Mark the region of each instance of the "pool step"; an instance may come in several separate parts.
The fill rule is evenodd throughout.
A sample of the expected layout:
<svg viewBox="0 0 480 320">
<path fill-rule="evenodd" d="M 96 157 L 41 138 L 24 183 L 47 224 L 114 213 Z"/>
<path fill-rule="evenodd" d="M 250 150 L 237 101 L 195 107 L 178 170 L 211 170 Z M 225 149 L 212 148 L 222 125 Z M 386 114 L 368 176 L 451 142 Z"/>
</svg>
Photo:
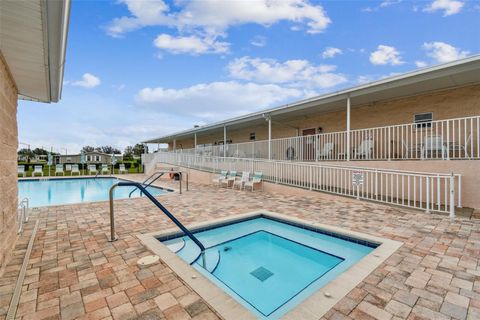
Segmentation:
<svg viewBox="0 0 480 320">
<path fill-rule="evenodd" d="M 185 261 L 190 264 L 192 264 L 197 258 L 200 254 L 201 250 L 200 249 L 193 241 L 187 240 L 184 247 L 177 252 L 177 256 L 178 255 Z"/>
<path fill-rule="evenodd" d="M 179 238 L 174 241 L 169 243 L 166 245 L 172 252 L 177 253 L 184 248 L 185 244 L 185 240 L 183 238 Z"/>
<path fill-rule="evenodd" d="M 220 254 L 219 250 L 215 249 L 210 249 L 212 250 L 207 250 L 205 253 L 205 263 L 206 265 L 204 267 L 208 272 L 213 273 L 218 265 L 220 261 Z M 202 263 L 203 263 L 202 257 L 198 257 L 200 258 L 195 262 L 203 267 Z"/>
</svg>

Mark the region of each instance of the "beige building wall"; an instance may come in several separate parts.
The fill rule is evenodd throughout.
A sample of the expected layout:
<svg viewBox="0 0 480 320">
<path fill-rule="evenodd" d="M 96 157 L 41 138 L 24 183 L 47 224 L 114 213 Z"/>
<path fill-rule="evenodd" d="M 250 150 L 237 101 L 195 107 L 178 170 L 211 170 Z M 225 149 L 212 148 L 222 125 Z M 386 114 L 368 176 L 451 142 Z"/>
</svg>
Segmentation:
<svg viewBox="0 0 480 320">
<path fill-rule="evenodd" d="M 0 53 L 0 276 L 11 253 L 17 237 L 16 232 L 17 228 L 16 223 L 18 199 L 17 174 L 17 157 L 18 137 L 16 116 L 17 114 L 17 90 L 14 82 L 3 58 Z"/>
<path fill-rule="evenodd" d="M 419 113 L 432 112 L 434 120 L 439 120 L 470 116 L 480 116 L 480 84 L 464 87 L 451 89 L 398 99 L 378 102 L 360 106 L 356 105 L 352 98 L 351 130 L 400 124 L 413 123 L 414 115 Z M 326 113 L 321 113 L 295 118 L 281 123 L 272 118 L 272 139 L 292 137 L 297 135 L 297 128 L 300 135 L 302 134 L 302 129 L 322 127 L 324 133 L 346 130 L 346 110 Z M 250 133 L 255 132 L 257 141 L 268 139 L 268 128 L 266 124 L 239 130 L 227 130 L 227 138 L 235 143 L 249 142 Z M 223 141 L 223 128 L 210 134 L 197 134 L 197 144 L 205 144 Z M 181 140 L 177 140 L 177 149 L 186 149 L 195 147 L 193 134 L 191 138 Z M 172 150 L 172 143 L 168 147 Z"/>
</svg>

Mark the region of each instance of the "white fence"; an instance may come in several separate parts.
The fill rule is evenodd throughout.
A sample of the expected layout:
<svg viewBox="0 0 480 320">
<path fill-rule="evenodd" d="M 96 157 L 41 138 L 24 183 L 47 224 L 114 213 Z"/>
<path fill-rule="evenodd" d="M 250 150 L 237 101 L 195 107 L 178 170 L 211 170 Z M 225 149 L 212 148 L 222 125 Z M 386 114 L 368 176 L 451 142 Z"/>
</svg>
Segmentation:
<svg viewBox="0 0 480 320">
<path fill-rule="evenodd" d="M 197 150 L 193 149 L 176 150 L 177 152 L 217 157 L 227 157 L 305 162 L 310 161 L 335 160 L 345 160 L 349 158 L 353 160 L 402 160 L 425 159 L 480 159 L 480 116 L 469 117 L 380 127 L 354 130 L 350 130 L 350 148 L 347 147 L 347 132 L 345 131 L 279 139 L 271 139 L 269 159 L 269 144 L 268 140 L 234 144 L 228 144 L 224 153 L 224 145 L 210 146 L 197 146 Z"/>
<path fill-rule="evenodd" d="M 240 158 L 208 157 L 183 153 L 159 152 L 144 159 L 148 162 L 159 163 L 166 163 L 205 171 L 216 172 L 223 170 L 247 171 L 252 172 L 259 171 L 263 172 L 265 181 L 313 190 L 326 192 L 368 200 L 381 202 L 424 210 L 428 212 L 436 211 L 449 213 L 452 218 L 455 214 L 455 205 L 461 208 L 461 175 L 404 171 L 345 166 L 327 165 L 316 163 L 311 164 L 281 161 L 275 161 Z"/>
</svg>

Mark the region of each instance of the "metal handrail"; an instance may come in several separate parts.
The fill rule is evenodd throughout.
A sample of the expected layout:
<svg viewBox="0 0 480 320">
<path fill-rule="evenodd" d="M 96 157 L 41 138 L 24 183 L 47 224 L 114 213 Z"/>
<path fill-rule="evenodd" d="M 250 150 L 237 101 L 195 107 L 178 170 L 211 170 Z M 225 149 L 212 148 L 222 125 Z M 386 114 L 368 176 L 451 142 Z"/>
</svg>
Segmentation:
<svg viewBox="0 0 480 320">
<path fill-rule="evenodd" d="M 150 186 L 151 186 L 151 184 L 157 180 L 166 173 L 163 171 L 158 171 L 156 172 L 155 172 L 142 182 L 141 184 L 146 188 Z M 146 182 L 154 176 L 157 174 L 161 174 L 158 176 L 150 182 L 149 183 L 145 185 Z M 133 193 L 137 188 L 134 188 L 129 194 L 129 199 Z"/>
<path fill-rule="evenodd" d="M 111 187 L 109 192 L 110 210 L 110 242 L 118 240 L 115 234 L 114 213 L 113 192 L 116 187 L 129 186 L 134 186 L 141 190 L 145 195 L 148 198 L 178 227 L 199 247 L 201 251 L 200 255 L 202 256 L 203 264 L 205 267 L 205 248 L 203 244 L 171 213 L 150 193 L 138 182 L 120 182 L 115 184 Z"/>
</svg>

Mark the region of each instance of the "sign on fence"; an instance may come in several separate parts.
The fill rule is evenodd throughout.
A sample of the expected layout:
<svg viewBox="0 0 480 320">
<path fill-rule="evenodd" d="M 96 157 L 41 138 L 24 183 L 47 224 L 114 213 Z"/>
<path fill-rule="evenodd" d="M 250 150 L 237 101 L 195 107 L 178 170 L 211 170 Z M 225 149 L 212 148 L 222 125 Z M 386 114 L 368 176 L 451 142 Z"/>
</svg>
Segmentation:
<svg viewBox="0 0 480 320">
<path fill-rule="evenodd" d="M 361 171 L 353 171 L 352 174 L 352 182 L 353 186 L 359 186 L 363 185 L 364 181 L 364 173 Z"/>
</svg>

